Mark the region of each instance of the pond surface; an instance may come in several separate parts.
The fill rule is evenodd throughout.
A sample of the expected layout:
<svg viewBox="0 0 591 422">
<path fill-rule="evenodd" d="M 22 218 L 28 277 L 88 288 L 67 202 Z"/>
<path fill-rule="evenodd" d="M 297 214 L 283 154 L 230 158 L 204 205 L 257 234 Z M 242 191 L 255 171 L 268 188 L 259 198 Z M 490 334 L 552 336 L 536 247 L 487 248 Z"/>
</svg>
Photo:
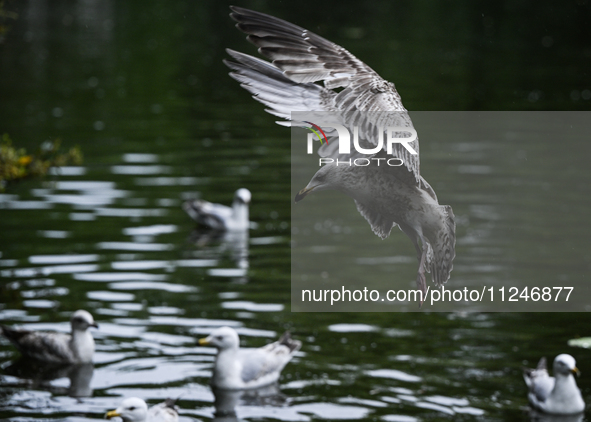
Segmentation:
<svg viewBox="0 0 591 422">
<path fill-rule="evenodd" d="M 229 77 L 221 61 L 226 47 L 255 54 L 229 20 L 224 2 L 64 2 L 32 1 L 18 4 L 19 19 L 11 22 L 0 51 L 0 131 L 9 133 L 16 145 L 34 149 L 45 139 L 61 138 L 64 147 L 79 144 L 86 158 L 82 166 L 61 168 L 43 180 L 28 180 L 9 187 L 0 197 L 0 323 L 33 329 L 67 331 L 70 312 L 86 308 L 101 327 L 93 332 L 97 347 L 94 366 L 54 371 L 25 362 L 5 339 L 0 339 L 0 418 L 13 421 L 101 419 L 125 397 L 138 395 L 152 405 L 168 397 L 178 398 L 182 420 L 366 420 L 400 422 L 449 420 L 474 421 L 528 421 L 522 366 L 535 366 L 540 357 L 571 353 L 583 374 L 577 381 L 587 402 L 591 401 L 591 357 L 588 350 L 567 346 L 568 339 L 590 336 L 588 313 L 414 313 L 291 313 L 291 207 L 289 135 Z M 481 8 L 464 1 L 452 12 L 413 2 L 378 2 L 367 5 L 325 2 L 322 13 L 310 14 L 296 4 L 244 4 L 303 24 L 349 49 L 398 86 L 407 109 L 589 110 L 591 85 L 583 70 L 590 67 L 591 55 L 582 41 L 589 32 L 587 4 L 567 5 L 550 13 L 539 11 L 525 31 L 520 23 L 521 5 Z M 450 282 L 459 286 L 482 283 L 588 281 L 590 268 L 588 211 L 590 204 L 589 143 L 571 137 L 559 152 L 531 137 L 520 137 L 519 148 L 507 159 L 511 138 L 500 145 L 483 136 L 459 143 L 450 132 L 422 136 L 420 128 L 422 172 L 436 190 L 441 203 L 452 204 L 458 218 L 458 254 Z M 215 350 L 197 346 L 197 340 L 223 324 L 237 328 L 243 346 L 260 347 L 289 330 L 304 346 L 284 371 L 277 389 L 215 397 L 208 384 Z M 185 199 L 197 197 L 228 204 L 240 186 L 254 193 L 250 210 L 253 225 L 246 238 L 205 239 L 180 207 Z M 417 267 L 410 240 L 397 231 L 387 241 L 399 276 L 411 283 Z M 370 231 L 347 197 L 350 215 L 330 222 L 357 233 Z M 375 268 L 390 274 L 389 260 Z M 216 406 L 236 415 L 216 415 Z M 423 121 L 426 133 L 438 132 Z"/>
</svg>

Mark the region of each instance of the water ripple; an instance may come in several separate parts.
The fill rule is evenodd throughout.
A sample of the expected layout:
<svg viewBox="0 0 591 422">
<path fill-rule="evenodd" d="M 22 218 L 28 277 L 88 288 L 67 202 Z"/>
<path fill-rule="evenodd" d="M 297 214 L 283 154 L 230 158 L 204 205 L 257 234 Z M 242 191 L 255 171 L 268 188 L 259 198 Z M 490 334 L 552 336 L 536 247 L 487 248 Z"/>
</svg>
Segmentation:
<svg viewBox="0 0 591 422">
<path fill-rule="evenodd" d="M 67 274 L 82 273 L 95 271 L 100 267 L 95 264 L 63 264 L 65 265 L 60 265 L 41 267 L 21 268 L 10 270 L 4 270 L 0 271 L 0 275 L 4 277 L 36 277 L 40 275 L 46 276 L 53 274 Z"/>
<path fill-rule="evenodd" d="M 111 174 L 136 175 L 163 174 L 172 172 L 172 167 L 163 165 L 116 165 L 111 167 Z"/>
<path fill-rule="evenodd" d="M 80 255 L 31 255 L 28 259 L 31 264 L 70 264 L 87 262 L 98 261 L 100 256 L 96 254 L 82 254 Z"/>
<path fill-rule="evenodd" d="M 261 303 L 257 303 L 246 301 L 229 301 L 221 303 L 222 308 L 229 309 L 241 309 L 253 312 L 279 312 L 284 310 L 284 305 L 280 304 Z"/>
<path fill-rule="evenodd" d="M 175 245 L 169 244 L 150 243 L 148 244 L 132 242 L 99 242 L 96 247 L 100 249 L 105 249 L 135 251 L 164 251 L 173 249 Z"/>
<path fill-rule="evenodd" d="M 393 369 L 387 369 L 383 368 L 385 369 L 381 369 L 371 370 L 365 371 L 366 374 L 373 377 L 394 379 L 396 380 L 408 382 L 418 382 L 422 381 L 422 378 L 414 375 L 411 375 L 401 371 Z"/>
<path fill-rule="evenodd" d="M 123 229 L 123 234 L 133 236 L 145 235 L 149 235 L 153 236 L 161 234 L 174 233 L 179 229 L 176 225 L 168 224 L 160 224 L 156 225 L 139 227 L 129 227 Z"/>
<path fill-rule="evenodd" d="M 141 280 L 158 281 L 165 280 L 169 277 L 164 274 L 156 274 L 133 272 L 118 272 L 114 273 L 108 272 L 95 272 L 97 273 L 75 274 L 74 278 L 81 281 L 106 282 L 136 280 Z"/>
<path fill-rule="evenodd" d="M 127 282 L 122 282 L 110 283 L 109 286 L 111 289 L 120 290 L 159 290 L 171 292 L 178 293 L 194 292 L 198 290 L 195 286 L 189 286 L 178 284 L 174 284 L 161 282 L 147 281 L 129 281 Z"/>
</svg>

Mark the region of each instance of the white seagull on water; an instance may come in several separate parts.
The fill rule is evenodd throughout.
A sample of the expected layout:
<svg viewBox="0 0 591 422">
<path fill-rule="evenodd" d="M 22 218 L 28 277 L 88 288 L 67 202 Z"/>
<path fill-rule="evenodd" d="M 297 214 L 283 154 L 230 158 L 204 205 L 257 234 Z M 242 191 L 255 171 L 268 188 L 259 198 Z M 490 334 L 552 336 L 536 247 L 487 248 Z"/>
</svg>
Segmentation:
<svg viewBox="0 0 591 422">
<path fill-rule="evenodd" d="M 289 332 L 285 332 L 278 341 L 271 343 L 259 348 L 240 348 L 238 334 L 232 327 L 221 327 L 212 332 L 208 337 L 199 340 L 200 345 L 210 345 L 218 349 L 213 371 L 212 386 L 222 389 L 233 390 L 256 388 L 274 383 L 278 380 L 282 370 L 301 346 L 301 341 L 291 339 Z"/>
<path fill-rule="evenodd" d="M 219 231 L 247 230 L 249 227 L 249 205 L 251 198 L 251 192 L 245 188 L 240 188 L 235 193 L 233 202 L 231 207 L 220 204 L 211 203 L 200 199 L 185 201 L 182 207 L 193 220 L 202 225 L 214 230 Z"/>
<path fill-rule="evenodd" d="M 536 369 L 524 369 L 524 380 L 529 389 L 528 400 L 533 407 L 547 414 L 564 415 L 578 414 L 584 411 L 585 405 L 580 391 L 572 374 L 579 374 L 575 359 L 570 354 L 560 354 L 555 359 L 553 365 L 553 373 L 554 377 L 550 377 L 547 370 L 546 360 L 544 357 L 540 360 Z"/>
<path fill-rule="evenodd" d="M 75 364 L 92 362 L 95 346 L 94 340 L 87 328 L 92 327 L 98 328 L 91 314 L 84 310 L 78 310 L 71 315 L 71 334 L 52 332 L 44 332 L 15 329 L 4 326 L 0 326 L 3 335 L 12 342 L 23 355 L 42 361 L 61 364 Z"/>
<path fill-rule="evenodd" d="M 272 63 L 228 49 L 226 50 L 235 61 L 223 61 L 233 71 L 229 74 L 267 108 L 267 112 L 290 121 L 292 112 L 327 111 L 351 132 L 354 125 L 360 128 L 360 142 L 364 148 L 375 147 L 380 120 L 394 117 L 395 125 L 412 129 L 412 123 L 393 84 L 381 78 L 376 72 L 345 49 L 303 28 L 269 15 L 238 7 L 231 7 L 231 16 L 237 23 L 237 28 L 249 35 L 247 39 L 256 46 L 262 55 L 272 60 Z M 317 171 L 306 187 L 297 194 L 295 201 L 299 201 L 311 192 L 329 189 L 337 190 L 353 198 L 360 213 L 369 223 L 374 233 L 384 240 L 396 225 L 411 239 L 416 250 L 419 263 L 417 285 L 425 294 L 427 290 L 425 272 L 430 272 L 435 286 L 441 286 L 449 279 L 455 253 L 455 222 L 452 207 L 439 204 L 435 192 L 419 172 L 419 154 L 413 155 L 403 144 L 395 143 L 390 155 L 385 148 L 366 158 L 398 158 L 403 160 L 403 165 L 399 167 L 369 165 L 364 167 L 326 164 Z M 330 142 L 330 146 L 325 145 L 318 150 L 321 155 L 341 160 L 358 156 L 350 154 L 344 157 L 336 151 L 337 142 Z M 300 126 L 302 122 L 279 121 L 278 124 Z M 418 138 L 411 143 L 414 150 L 419 151 Z M 314 83 L 323 80 L 324 86 Z"/>
<path fill-rule="evenodd" d="M 110 419 L 114 417 L 120 417 L 125 422 L 177 422 L 179 418 L 178 415 L 178 408 L 175 404 L 176 400 L 168 399 L 164 402 L 156 405 L 148 409 L 146 402 L 142 399 L 136 397 L 132 397 L 124 400 L 118 408 L 106 413 L 105 418 Z"/>
</svg>

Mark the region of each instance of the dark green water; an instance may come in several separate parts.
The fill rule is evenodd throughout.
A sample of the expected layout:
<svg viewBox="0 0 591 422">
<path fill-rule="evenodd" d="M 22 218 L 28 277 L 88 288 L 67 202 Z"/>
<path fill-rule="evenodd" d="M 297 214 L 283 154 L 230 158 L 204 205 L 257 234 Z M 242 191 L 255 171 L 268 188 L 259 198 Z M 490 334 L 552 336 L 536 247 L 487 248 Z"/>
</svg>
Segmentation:
<svg viewBox="0 0 591 422">
<path fill-rule="evenodd" d="M 541 355 L 573 354 L 583 375 L 577 380 L 587 401 L 591 400 L 591 358 L 588 351 L 567 346 L 568 339 L 590 335 L 588 313 L 290 313 L 290 237 L 291 211 L 289 135 L 226 74 L 224 47 L 255 53 L 230 21 L 225 2 L 38 2 L 6 3 L 4 8 L 19 12 L 0 46 L 0 132 L 8 132 L 17 143 L 32 149 L 47 138 L 60 138 L 65 146 L 79 144 L 86 156 L 83 167 L 62 169 L 59 176 L 21 182 L 0 195 L 0 323 L 66 331 L 70 312 L 81 307 L 93 313 L 101 328 L 93 334 L 98 345 L 89 398 L 69 397 L 70 380 L 63 376 L 42 382 L 6 341 L 0 342 L 0 418 L 12 420 L 96 420 L 127 396 L 136 395 L 154 404 L 166 397 L 178 397 L 183 421 L 214 418 L 213 396 L 208 386 L 213 350 L 197 347 L 195 340 L 223 323 L 237 327 L 244 346 L 262 346 L 288 328 L 304 345 L 301 352 L 285 369 L 280 383 L 283 399 L 273 403 L 243 399 L 237 410 L 239 419 L 292 421 L 349 419 L 390 421 L 451 420 L 525 421 L 527 400 L 520 367 L 535 364 Z M 591 102 L 590 4 L 582 1 L 557 5 L 534 2 L 460 3 L 404 2 L 327 2 L 298 4 L 259 1 L 241 5 L 292 20 L 344 46 L 396 85 L 408 110 L 590 110 Z M 467 143 L 454 142 L 453 133 L 421 137 L 422 173 L 436 189 L 442 203 L 451 203 L 458 217 L 458 255 L 450 283 L 466 284 L 542 277 L 546 283 L 589 280 L 589 202 L 588 136 L 560 151 L 526 138 L 507 160 L 493 139 L 477 138 Z M 180 208 L 183 199 L 196 196 L 229 204 L 235 189 L 246 186 L 253 194 L 247 262 L 236 258 L 235 241 L 196 245 L 191 236 L 194 226 Z M 404 259 L 401 274 L 410 281 L 416 270 L 411 243 L 399 233 L 386 241 Z M 364 220 L 352 213 L 352 219 L 339 222 L 358 230 L 370 230 Z"/>
</svg>

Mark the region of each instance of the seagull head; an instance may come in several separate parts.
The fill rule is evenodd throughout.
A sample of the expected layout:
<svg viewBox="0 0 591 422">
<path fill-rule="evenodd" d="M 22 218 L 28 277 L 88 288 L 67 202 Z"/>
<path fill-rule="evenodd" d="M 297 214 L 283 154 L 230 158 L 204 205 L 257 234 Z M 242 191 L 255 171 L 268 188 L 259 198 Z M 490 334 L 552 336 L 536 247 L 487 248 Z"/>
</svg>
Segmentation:
<svg viewBox="0 0 591 422">
<path fill-rule="evenodd" d="M 118 417 L 122 418 L 126 422 L 142 422 L 146 420 L 148 412 L 148 408 L 146 402 L 142 399 L 135 397 L 125 399 L 117 409 L 110 411 L 106 413 L 105 418 L 110 419 L 114 417 Z"/>
<path fill-rule="evenodd" d="M 98 328 L 98 324 L 96 324 L 94 320 L 92 315 L 88 312 L 84 310 L 78 310 L 72 314 L 71 319 L 71 326 L 73 331 L 84 331 L 91 327 Z"/>
<path fill-rule="evenodd" d="M 315 174 L 305 188 L 299 191 L 295 198 L 295 202 L 299 202 L 305 197 L 313 191 L 317 191 L 331 189 L 338 189 L 340 180 L 340 170 L 343 166 L 339 167 L 331 163 L 329 163 L 321 167 Z"/>
<path fill-rule="evenodd" d="M 554 376 L 557 376 L 558 374 L 563 375 L 575 374 L 579 375 L 580 373 L 579 369 L 576 366 L 576 361 L 571 355 L 567 354 L 559 354 L 555 359 L 553 364 L 553 368 Z"/>
<path fill-rule="evenodd" d="M 249 204 L 251 200 L 251 193 L 248 189 L 244 188 L 239 188 L 235 193 L 234 198 L 234 202 L 238 201 L 245 204 Z"/>
<path fill-rule="evenodd" d="M 233 349 L 237 349 L 239 346 L 239 337 L 236 331 L 233 328 L 225 326 L 217 329 L 211 333 L 208 337 L 200 339 L 199 342 L 200 345 L 210 345 L 220 350 Z"/>
</svg>

